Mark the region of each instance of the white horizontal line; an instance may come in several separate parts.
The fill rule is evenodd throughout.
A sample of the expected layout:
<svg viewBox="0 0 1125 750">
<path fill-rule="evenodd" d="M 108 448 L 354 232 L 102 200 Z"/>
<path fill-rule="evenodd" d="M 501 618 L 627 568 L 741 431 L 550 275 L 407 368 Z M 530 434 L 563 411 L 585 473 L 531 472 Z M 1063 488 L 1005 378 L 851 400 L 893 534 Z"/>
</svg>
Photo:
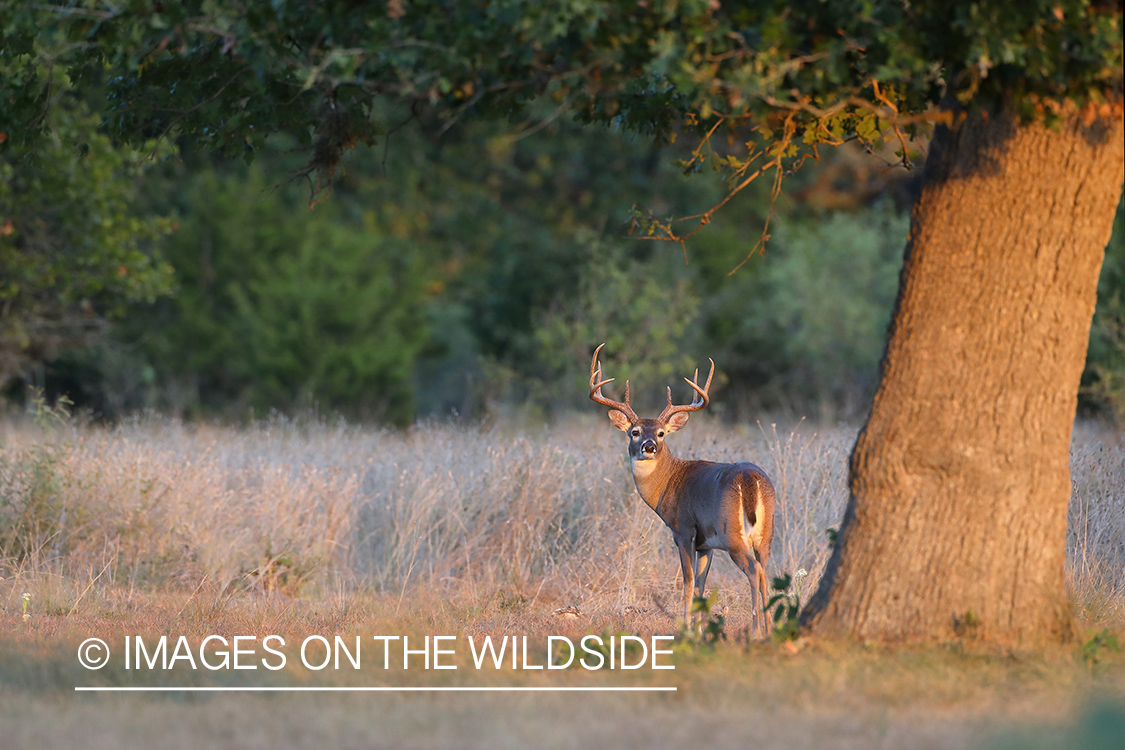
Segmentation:
<svg viewBox="0 0 1125 750">
<path fill-rule="evenodd" d="M 382 686 L 332 687 L 328 686 L 282 687 L 251 686 L 245 687 L 224 686 L 196 687 L 153 686 L 75 686 L 75 692 L 659 692 L 678 691 L 676 686 L 642 687 L 567 686 L 549 687 L 489 686 Z"/>
</svg>

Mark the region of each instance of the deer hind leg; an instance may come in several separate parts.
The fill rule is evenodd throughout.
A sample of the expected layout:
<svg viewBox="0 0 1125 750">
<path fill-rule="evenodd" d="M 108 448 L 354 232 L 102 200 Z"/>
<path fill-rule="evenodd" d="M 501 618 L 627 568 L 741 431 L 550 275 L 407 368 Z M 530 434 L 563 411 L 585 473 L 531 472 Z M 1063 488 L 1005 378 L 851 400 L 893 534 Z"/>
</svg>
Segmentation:
<svg viewBox="0 0 1125 750">
<path fill-rule="evenodd" d="M 770 625 L 765 607 L 766 598 L 766 594 L 771 592 L 772 590 L 767 584 L 766 568 L 765 561 L 757 550 L 753 550 L 753 557 L 756 563 L 758 577 L 759 581 L 758 594 L 758 601 L 756 605 L 756 611 L 762 622 L 762 637 L 766 637 L 769 633 Z"/>
<path fill-rule="evenodd" d="M 768 562 L 773 533 L 772 515 L 763 512 L 763 507 L 759 500 L 755 515 L 760 527 L 757 535 L 752 534 L 749 540 L 753 556 L 758 564 L 758 574 L 761 594 L 763 598 L 762 604 L 764 609 L 764 601 L 766 594 L 772 591 L 771 587 L 767 585 L 766 567 Z"/>
<path fill-rule="evenodd" d="M 767 583 L 766 568 L 773 536 L 773 522 L 774 494 L 772 486 L 764 475 L 744 474 L 737 486 L 742 503 L 744 528 L 744 537 L 753 574 L 743 569 L 751 580 L 753 598 L 754 622 L 760 625 L 762 637 L 766 635 L 769 628 L 765 606 L 766 595 L 771 590 Z M 742 490 L 744 485 L 751 490 L 744 495 Z"/>
<path fill-rule="evenodd" d="M 695 596 L 702 598 L 706 597 L 705 585 L 714 554 L 714 549 L 701 553 L 697 553 L 695 572 Z"/>
<path fill-rule="evenodd" d="M 744 545 L 734 545 L 730 551 L 730 557 L 737 567 L 746 575 L 751 587 L 752 617 L 751 633 L 753 637 L 761 637 L 765 635 L 766 631 L 764 607 L 764 567 L 759 562 L 756 554 Z"/>
<path fill-rule="evenodd" d="M 753 553 L 758 565 L 758 573 L 760 585 L 759 589 L 762 599 L 763 616 L 765 615 L 764 608 L 766 594 L 773 590 L 767 585 L 766 566 L 766 562 L 768 558 L 768 551 L 763 555 L 760 550 L 754 548 Z"/>
</svg>

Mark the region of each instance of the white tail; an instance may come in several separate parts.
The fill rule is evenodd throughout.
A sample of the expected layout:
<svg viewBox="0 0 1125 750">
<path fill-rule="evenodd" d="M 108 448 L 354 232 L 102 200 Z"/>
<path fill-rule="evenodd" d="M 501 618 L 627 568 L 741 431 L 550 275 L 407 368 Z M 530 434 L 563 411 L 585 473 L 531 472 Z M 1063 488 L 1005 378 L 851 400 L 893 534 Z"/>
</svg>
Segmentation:
<svg viewBox="0 0 1125 750">
<path fill-rule="evenodd" d="M 767 590 L 765 571 L 774 531 L 775 491 L 768 477 L 758 466 L 746 462 L 730 464 L 676 459 L 665 443 L 666 435 L 684 428 L 690 412 L 700 410 L 709 403 L 708 392 L 714 372 L 714 361 L 704 387 L 698 385 L 698 369 L 693 380 L 684 379 L 696 393 L 690 405 L 673 405 L 670 386 L 667 406 L 657 419 L 640 419 L 629 405 L 629 382 L 626 383 L 624 403 L 604 397 L 601 388 L 614 380 L 603 378 L 598 356 L 604 344 L 595 349 L 591 365 L 589 398 L 609 408 L 610 421 L 629 436 L 628 450 L 637 491 L 646 504 L 656 512 L 671 531 L 679 552 L 684 584 L 684 625 L 690 624 L 693 596 L 703 597 L 714 550 L 726 550 L 734 563 L 747 577 L 752 589 L 753 633 L 766 635 L 764 599 Z"/>
</svg>

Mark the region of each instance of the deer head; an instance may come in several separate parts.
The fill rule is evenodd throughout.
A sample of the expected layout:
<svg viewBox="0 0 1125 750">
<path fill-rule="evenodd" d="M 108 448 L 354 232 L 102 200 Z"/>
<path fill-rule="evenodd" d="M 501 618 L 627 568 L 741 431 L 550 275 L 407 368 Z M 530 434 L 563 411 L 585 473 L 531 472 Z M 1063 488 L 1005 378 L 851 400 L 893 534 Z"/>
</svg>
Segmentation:
<svg viewBox="0 0 1125 750">
<path fill-rule="evenodd" d="M 597 347 L 592 358 L 589 397 L 594 401 L 610 409 L 608 416 L 613 425 L 629 435 L 629 455 L 635 461 L 656 460 L 665 454 L 664 441 L 666 435 L 682 429 L 686 424 L 690 413 L 704 408 L 709 402 L 708 392 L 714 372 L 714 363 L 711 359 L 711 369 L 705 385 L 701 388 L 698 383 L 698 368 L 692 380 L 684 379 L 695 392 L 693 401 L 686 405 L 673 405 L 670 385 L 667 405 L 659 416 L 654 419 L 640 418 L 629 405 L 630 393 L 629 381 L 626 382 L 624 402 L 620 402 L 605 397 L 601 390 L 604 385 L 613 382 L 614 378 L 602 379 L 602 371 L 598 356 L 605 343 Z"/>
</svg>

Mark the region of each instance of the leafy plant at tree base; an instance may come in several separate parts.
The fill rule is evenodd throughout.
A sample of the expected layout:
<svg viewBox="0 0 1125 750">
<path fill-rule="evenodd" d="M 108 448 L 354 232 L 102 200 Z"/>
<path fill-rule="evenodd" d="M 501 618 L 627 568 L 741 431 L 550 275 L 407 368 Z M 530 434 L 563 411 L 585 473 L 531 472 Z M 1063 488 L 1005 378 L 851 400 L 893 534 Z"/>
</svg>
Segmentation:
<svg viewBox="0 0 1125 750">
<path fill-rule="evenodd" d="M 799 596 L 795 588 L 791 588 L 793 584 L 793 579 L 788 573 L 772 580 L 772 587 L 775 592 L 767 602 L 765 610 L 772 617 L 773 625 L 771 632 L 771 641 L 775 643 L 796 640 L 799 633 L 799 626 L 798 615 L 800 608 L 800 601 Z"/>
<path fill-rule="evenodd" d="M 1107 628 L 1099 632 L 1089 634 L 1088 638 L 1084 643 L 1082 649 L 1082 657 L 1086 664 L 1091 668 L 1099 662 L 1103 652 L 1108 651 L 1120 653 L 1121 649 L 1116 635 Z"/>
</svg>

